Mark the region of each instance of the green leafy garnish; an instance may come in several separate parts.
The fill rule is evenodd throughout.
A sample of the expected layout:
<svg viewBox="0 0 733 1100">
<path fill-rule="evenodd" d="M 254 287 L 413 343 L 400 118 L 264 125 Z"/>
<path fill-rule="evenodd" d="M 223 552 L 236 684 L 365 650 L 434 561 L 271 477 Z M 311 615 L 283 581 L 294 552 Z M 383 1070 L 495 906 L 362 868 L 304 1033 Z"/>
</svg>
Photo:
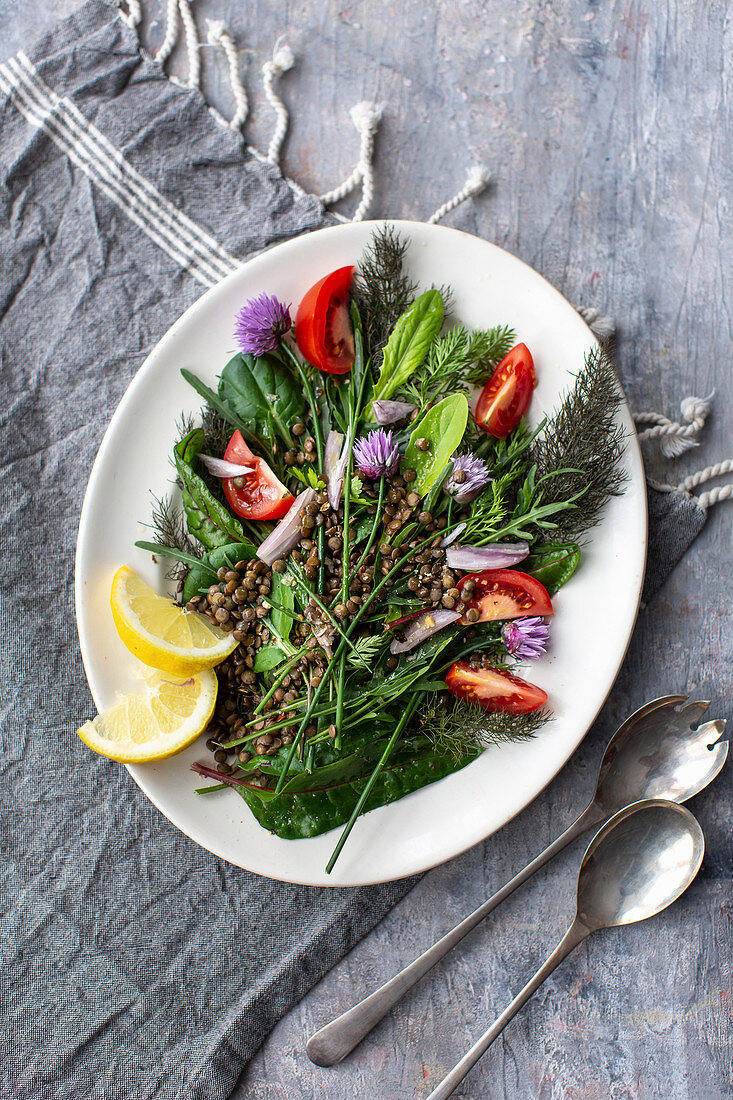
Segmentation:
<svg viewBox="0 0 733 1100">
<path fill-rule="evenodd" d="M 444 313 L 442 297 L 438 290 L 433 289 L 421 294 L 397 322 L 385 347 L 379 375 L 374 385 L 372 400 L 381 400 L 390 398 L 424 362 L 431 343 L 440 330 Z M 366 418 L 371 419 L 371 411 Z"/>
<path fill-rule="evenodd" d="M 177 443 L 174 449 L 174 460 L 182 490 L 183 506 L 190 533 L 203 545 L 210 549 L 236 541 L 243 541 L 243 527 L 213 495 L 203 480 L 193 469 L 193 465 L 203 445 L 203 429 L 195 429 Z"/>
<path fill-rule="evenodd" d="M 565 539 L 577 539 L 597 523 L 604 506 L 610 498 L 621 494 L 628 479 L 622 467 L 624 444 L 624 429 L 615 419 L 623 397 L 608 350 L 594 347 L 586 356 L 585 365 L 533 446 L 538 481 L 545 478 L 543 495 L 545 503 L 576 500 L 574 510 L 566 514 L 559 525 Z"/>
<path fill-rule="evenodd" d="M 541 582 L 551 596 L 570 579 L 580 563 L 581 553 L 580 547 L 575 543 L 547 543 L 536 546 L 519 567 L 524 572 L 529 573 Z"/>
<path fill-rule="evenodd" d="M 272 354 L 256 357 L 241 352 L 229 361 L 222 372 L 219 385 L 219 396 L 226 406 L 234 411 L 239 421 L 245 426 L 248 437 L 267 441 L 270 447 L 277 437 L 287 448 L 293 444 L 290 429 L 294 420 L 303 414 L 306 406 L 303 387 L 286 365 Z"/>
<path fill-rule="evenodd" d="M 445 470 L 449 460 L 461 443 L 466 427 L 468 416 L 468 403 L 464 394 L 458 393 L 445 398 L 426 412 L 416 424 L 408 442 L 402 467 L 415 470 L 417 476 L 412 488 L 423 497 L 437 481 Z M 416 445 L 418 439 L 427 439 L 429 450 L 419 450 Z"/>
<path fill-rule="evenodd" d="M 400 317 L 408 308 L 415 296 L 417 285 L 412 282 L 404 272 L 404 257 L 410 241 L 399 236 L 393 226 L 389 225 L 376 230 L 360 261 L 351 289 L 362 320 L 366 356 L 372 356 L 374 363 L 381 361 L 382 351 L 390 333 Z"/>
</svg>

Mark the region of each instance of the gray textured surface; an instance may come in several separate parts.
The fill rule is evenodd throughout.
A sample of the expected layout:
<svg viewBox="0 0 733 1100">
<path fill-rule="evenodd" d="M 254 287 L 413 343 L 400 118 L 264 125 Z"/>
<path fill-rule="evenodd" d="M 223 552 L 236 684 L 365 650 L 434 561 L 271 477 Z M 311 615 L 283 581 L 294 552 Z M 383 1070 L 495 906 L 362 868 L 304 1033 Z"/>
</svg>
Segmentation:
<svg viewBox="0 0 733 1100">
<path fill-rule="evenodd" d="M 376 215 L 424 217 L 463 183 L 466 168 L 479 158 L 496 174 L 492 192 L 452 215 L 450 223 L 494 240 L 534 265 L 572 299 L 610 311 L 620 322 L 620 366 L 632 403 L 673 413 L 684 395 L 717 389 L 715 408 L 699 449 L 679 462 L 679 476 L 731 454 L 731 334 L 731 23 L 725 1 L 591 4 L 583 0 L 362 3 L 334 0 L 316 4 L 196 0 L 197 18 L 225 17 L 241 46 L 254 106 L 250 140 L 265 146 L 272 116 L 259 91 L 259 70 L 278 34 L 286 30 L 300 61 L 281 86 L 295 116 L 284 154 L 287 171 L 309 189 L 329 189 L 351 169 L 357 146 L 347 109 L 362 98 L 378 98 L 388 105 L 377 145 Z M 569 920 L 568 890 L 576 874 L 580 845 L 514 897 L 395 1012 L 348 1062 L 330 1071 L 313 1068 L 302 1051 L 305 1036 L 422 949 L 508 877 L 563 827 L 587 799 L 604 742 L 628 710 L 655 694 L 682 689 L 715 700 L 715 712 L 732 714 L 730 610 L 731 512 L 721 504 L 671 580 L 642 614 L 623 673 L 593 733 L 561 775 L 537 802 L 486 844 L 427 876 L 410 896 L 274 1030 L 234 1094 L 241 1100 L 373 1097 L 407 1100 L 425 1095 L 539 963 Z M 599 936 L 568 960 L 498 1042 L 458 1095 L 479 1098 L 715 1100 L 732 1095 L 733 907 L 730 829 L 731 769 L 693 806 L 706 832 L 709 850 L 700 878 L 682 903 L 647 925 Z M 5 55 L 36 36 L 50 20 L 76 6 L 75 0 L 58 0 L 54 10 L 18 0 L 0 0 L 0 52 Z M 229 96 L 208 49 L 206 81 L 214 101 L 227 111 Z M 162 29 L 148 25 L 146 35 L 159 42 Z M 666 480 L 679 480 L 663 465 L 656 471 Z"/>
</svg>

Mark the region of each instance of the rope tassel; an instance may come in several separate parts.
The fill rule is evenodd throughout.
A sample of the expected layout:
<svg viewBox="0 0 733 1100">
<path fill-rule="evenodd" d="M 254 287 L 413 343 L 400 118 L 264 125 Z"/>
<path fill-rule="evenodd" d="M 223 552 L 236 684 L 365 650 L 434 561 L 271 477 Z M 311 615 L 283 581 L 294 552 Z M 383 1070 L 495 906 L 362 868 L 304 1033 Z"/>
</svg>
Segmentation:
<svg viewBox="0 0 733 1100">
<path fill-rule="evenodd" d="M 469 169 L 465 185 L 460 191 L 436 210 L 427 220 L 427 224 L 436 224 L 440 221 L 449 213 L 472 196 L 476 195 L 485 189 L 490 181 L 490 173 L 483 165 L 475 165 Z"/>
<path fill-rule="evenodd" d="M 383 114 L 384 106 L 367 101 L 362 101 L 353 107 L 350 113 L 352 121 L 361 137 L 359 159 L 352 173 L 336 188 L 319 197 L 325 206 L 339 201 L 356 189 L 362 183 L 362 198 L 352 218 L 356 222 L 363 220 L 373 201 L 373 156 L 374 138 Z"/>
<path fill-rule="evenodd" d="M 276 115 L 276 125 L 268 149 L 266 159 L 274 165 L 278 165 L 282 145 L 287 132 L 289 117 L 287 108 L 275 89 L 275 81 L 286 71 L 292 68 L 296 62 L 292 51 L 282 37 L 275 45 L 272 60 L 265 63 L 262 70 L 265 94 Z"/>
<path fill-rule="evenodd" d="M 207 24 L 207 40 L 210 45 L 221 48 L 226 56 L 228 65 L 230 86 L 236 105 L 235 113 L 227 124 L 232 129 L 241 131 L 249 113 L 249 107 L 247 95 L 242 81 L 237 53 L 234 43 L 223 21 L 208 19 Z"/>
<path fill-rule="evenodd" d="M 687 477 L 677 486 L 678 490 L 689 493 L 699 485 L 715 478 L 733 471 L 733 460 L 726 460 L 710 466 Z M 712 489 L 700 494 L 697 498 L 698 505 L 705 511 L 718 502 L 733 498 L 733 482 L 722 486 L 717 486 Z"/>
<path fill-rule="evenodd" d="M 677 458 L 688 450 L 700 445 L 696 437 L 704 425 L 711 408 L 714 390 L 707 398 L 689 396 L 682 401 L 680 407 L 683 422 L 674 422 L 658 413 L 645 412 L 634 415 L 635 422 L 640 425 L 647 424 L 654 425 L 639 433 L 639 442 L 655 439 L 659 440 L 660 451 L 667 458 Z"/>
<path fill-rule="evenodd" d="M 167 0 L 166 13 L 166 28 L 163 42 L 155 54 L 155 60 L 163 67 L 172 53 L 178 40 L 180 25 L 183 26 L 186 50 L 189 68 L 188 86 L 196 89 L 200 88 L 201 72 L 201 64 L 199 52 L 200 44 L 194 19 L 190 6 L 191 0 Z"/>
</svg>

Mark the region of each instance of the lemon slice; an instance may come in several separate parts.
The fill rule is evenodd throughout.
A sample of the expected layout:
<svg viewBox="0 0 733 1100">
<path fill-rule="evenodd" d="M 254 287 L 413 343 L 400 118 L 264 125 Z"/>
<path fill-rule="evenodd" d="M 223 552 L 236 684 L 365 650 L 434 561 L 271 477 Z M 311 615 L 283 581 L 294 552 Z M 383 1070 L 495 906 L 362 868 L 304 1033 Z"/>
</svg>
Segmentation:
<svg viewBox="0 0 733 1100">
<path fill-rule="evenodd" d="M 231 632 L 227 633 L 217 627 L 204 615 L 181 608 L 168 598 L 160 596 L 128 567 L 122 566 L 116 572 L 112 583 L 110 600 L 112 613 L 119 636 L 129 650 L 145 664 L 177 676 L 189 676 L 214 667 L 234 651 L 238 644 Z"/>
<path fill-rule="evenodd" d="M 179 752 L 191 744 L 208 725 L 215 707 L 218 684 L 216 673 L 208 669 L 185 680 L 151 669 L 145 672 L 146 686 L 142 693 L 121 695 L 113 705 L 77 730 L 78 735 L 85 744 L 99 754 L 124 763 L 146 762 L 160 760 Z"/>
</svg>

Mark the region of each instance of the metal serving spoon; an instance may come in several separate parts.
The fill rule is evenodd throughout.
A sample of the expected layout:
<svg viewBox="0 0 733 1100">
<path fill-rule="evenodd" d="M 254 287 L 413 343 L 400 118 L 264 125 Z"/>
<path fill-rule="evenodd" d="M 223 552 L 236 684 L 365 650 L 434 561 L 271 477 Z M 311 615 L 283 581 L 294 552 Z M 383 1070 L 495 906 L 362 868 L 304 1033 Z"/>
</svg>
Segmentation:
<svg viewBox="0 0 733 1100">
<path fill-rule="evenodd" d="M 308 1056 L 316 1065 L 329 1066 L 337 1063 L 349 1054 L 408 990 L 490 913 L 522 884 L 584 832 L 607 821 L 615 812 L 632 803 L 645 798 L 664 798 L 681 803 L 703 790 L 721 770 L 728 754 L 728 743 L 722 740 L 726 720 L 713 720 L 695 728 L 710 703 L 701 701 L 688 703 L 686 695 L 669 695 L 651 701 L 632 714 L 620 727 L 606 748 L 601 764 L 595 794 L 590 804 L 570 827 L 501 889 L 404 969 L 373 993 L 313 1035 L 305 1046 Z"/>
<path fill-rule="evenodd" d="M 657 914 L 669 906 L 689 887 L 701 866 L 704 850 L 704 835 L 697 821 L 689 811 L 673 802 L 655 799 L 638 802 L 622 810 L 610 819 L 592 840 L 583 858 L 578 879 L 576 916 L 568 931 L 540 969 L 493 1024 L 430 1095 L 426 1100 L 446 1100 L 507 1024 L 567 955 L 594 931 L 635 923 Z"/>
</svg>

